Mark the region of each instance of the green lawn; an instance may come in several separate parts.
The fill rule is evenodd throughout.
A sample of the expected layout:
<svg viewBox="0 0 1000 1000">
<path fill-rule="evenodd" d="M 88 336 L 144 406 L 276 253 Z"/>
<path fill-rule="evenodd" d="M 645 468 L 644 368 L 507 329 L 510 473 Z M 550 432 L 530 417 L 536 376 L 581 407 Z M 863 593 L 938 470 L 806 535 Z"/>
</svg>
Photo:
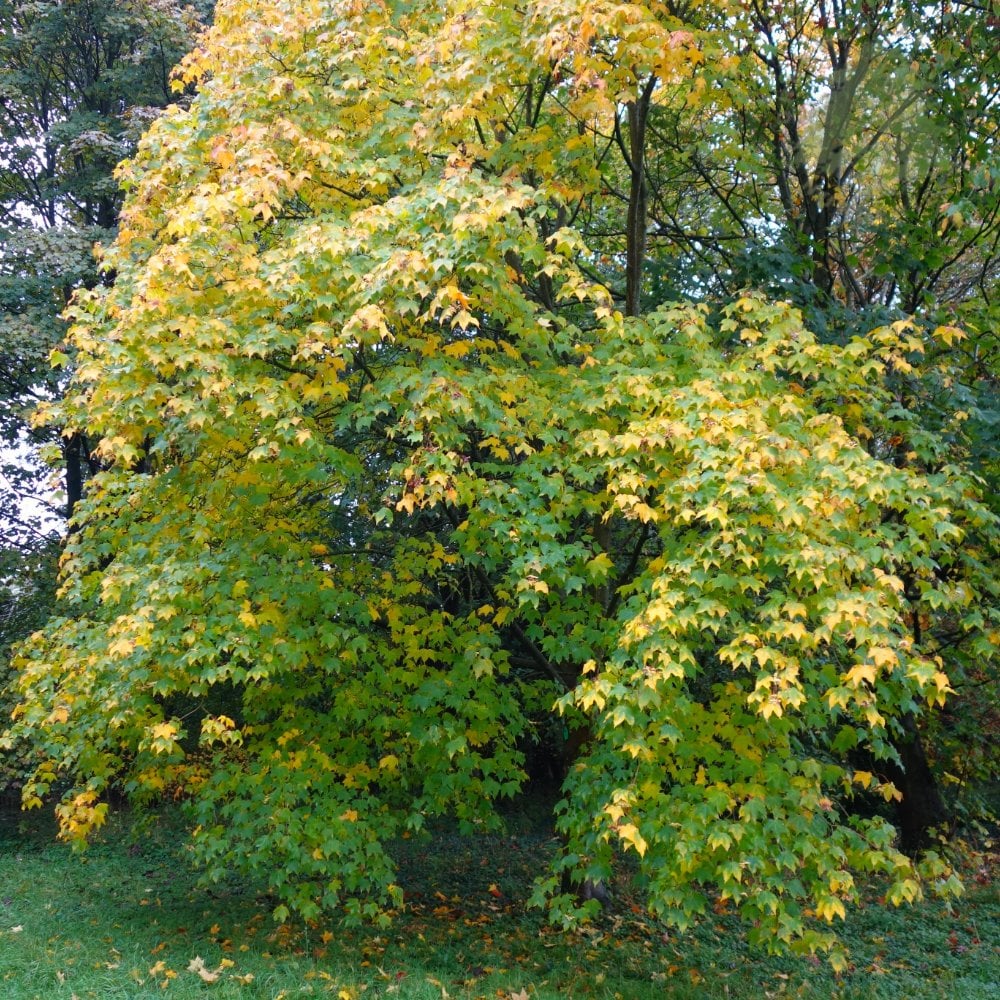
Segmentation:
<svg viewBox="0 0 1000 1000">
<path fill-rule="evenodd" d="M 335 922 L 320 927 L 275 927 L 253 886 L 233 885 L 199 891 L 183 857 L 178 828 L 166 823 L 137 839 L 122 819 L 115 820 L 106 836 L 82 857 L 54 844 L 36 819 L 28 827 L 18 814 L 0 814 L 0 997 L 4 1000 L 111 1000 L 118 998 L 289 998 L 322 996 L 342 998 L 517 998 L 760 998 L 769 997 L 988 1000 L 1000 997 L 1000 898 L 985 856 L 967 871 L 968 894 L 951 912 L 937 901 L 891 912 L 872 904 L 852 914 L 845 933 L 851 949 L 852 970 L 837 978 L 825 962 L 769 958 L 749 949 L 732 917 L 720 912 L 694 932 L 679 936 L 645 917 L 638 902 L 619 888 L 614 911 L 585 933 L 570 936 L 547 927 L 539 915 L 524 908 L 531 881 L 554 846 L 544 832 L 522 821 L 508 835 L 470 839 L 441 835 L 431 842 L 401 844 L 399 855 L 409 908 L 388 931 L 344 929 Z"/>
</svg>

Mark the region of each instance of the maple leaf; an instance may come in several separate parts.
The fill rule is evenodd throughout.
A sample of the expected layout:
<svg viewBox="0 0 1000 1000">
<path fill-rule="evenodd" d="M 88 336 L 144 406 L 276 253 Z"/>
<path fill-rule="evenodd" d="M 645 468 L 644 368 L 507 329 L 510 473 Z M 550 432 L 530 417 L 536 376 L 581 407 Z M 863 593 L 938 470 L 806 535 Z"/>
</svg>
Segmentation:
<svg viewBox="0 0 1000 1000">
<path fill-rule="evenodd" d="M 190 962 L 186 970 L 197 974 L 202 981 L 208 983 L 212 983 L 218 980 L 220 975 L 219 971 L 212 971 L 207 968 L 203 960 L 200 956 L 195 956 Z"/>
</svg>

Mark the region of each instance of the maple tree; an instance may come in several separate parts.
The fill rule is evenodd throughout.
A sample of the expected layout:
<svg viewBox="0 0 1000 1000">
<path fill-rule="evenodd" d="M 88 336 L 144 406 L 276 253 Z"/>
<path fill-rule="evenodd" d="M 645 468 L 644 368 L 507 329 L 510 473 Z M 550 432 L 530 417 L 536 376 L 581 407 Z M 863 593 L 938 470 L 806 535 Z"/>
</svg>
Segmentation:
<svg viewBox="0 0 1000 1000">
<path fill-rule="evenodd" d="M 193 6 L 159 0 L 57 2 L 49 0 L 30 3 L 0 2 L 0 179 L 0 395 L 0 435 L 5 447 L 0 503 L 3 516 L 2 541 L 10 547 L 33 540 L 43 544 L 54 520 L 67 516 L 49 496 L 44 484 L 50 473 L 30 459 L 44 432 L 30 427 L 27 417 L 34 405 L 59 393 L 60 377 L 47 363 L 48 353 L 64 339 L 65 327 L 59 316 L 74 289 L 98 281 L 92 252 L 93 244 L 112 240 L 122 196 L 111 174 L 117 162 L 134 152 L 140 134 L 170 97 L 169 69 L 190 47 L 199 18 Z M 66 507 L 70 514 L 93 467 L 87 440 L 48 433 L 48 438 L 61 443 Z"/>
<path fill-rule="evenodd" d="M 698 289 L 733 296 L 746 284 L 796 303 L 823 341 L 840 341 L 903 315 L 911 316 L 925 329 L 961 323 L 966 337 L 931 347 L 919 371 L 891 373 L 897 403 L 924 433 L 946 437 L 968 467 L 989 478 L 997 409 L 996 284 L 999 272 L 1000 196 L 994 153 L 1000 120 L 1000 11 L 969 3 L 914 5 L 887 0 L 835 3 L 807 0 L 778 4 L 750 2 L 738 5 L 701 4 L 689 12 L 701 25 L 726 31 L 731 40 L 728 58 L 705 68 L 706 86 L 692 108 L 697 86 L 676 88 L 649 111 L 652 140 L 646 166 L 652 264 L 647 297 Z M 948 649 L 953 694 L 946 727 L 909 720 L 894 742 L 907 768 L 888 770 L 905 794 L 894 810 L 904 843 L 912 850 L 931 840 L 931 831 L 955 816 L 957 794 L 974 801 L 976 780 L 967 780 L 975 770 L 988 782 L 997 765 L 994 731 L 1000 713 L 995 672 L 967 655 L 945 615 L 924 619 L 918 642 Z M 896 463 L 910 453 L 907 431 L 896 434 Z M 883 438 L 871 439 L 874 453 L 887 457 Z M 967 415 L 960 425 L 951 420 L 955 411 Z"/>
<path fill-rule="evenodd" d="M 634 854 L 652 912 L 683 926 L 705 909 L 708 891 L 734 902 L 766 945 L 821 949 L 834 941 L 808 917 L 832 922 L 857 895 L 857 872 L 886 872 L 893 902 L 957 884 L 933 853 L 919 865 L 897 850 L 890 824 L 854 813 L 855 794 L 900 795 L 860 759 L 897 759 L 900 727 L 949 695 L 948 662 L 913 623 L 944 615 L 971 656 L 996 656 L 996 521 L 953 441 L 898 405 L 892 378 L 921 371 L 922 356 L 962 338 L 958 328 L 900 317 L 834 344 L 816 338 L 796 307 L 753 292 L 702 301 L 656 298 L 648 164 L 662 155 L 649 126 L 677 93 L 698 110 L 708 80 L 741 73 L 726 31 L 694 20 L 684 4 L 289 2 L 227 2 L 177 83 L 199 83 L 198 99 L 159 118 L 121 176 L 129 192 L 117 241 L 103 257 L 116 282 L 76 297 L 71 341 L 79 357 L 71 391 L 46 417 L 94 440 L 102 464 L 63 554 L 64 594 L 72 610 L 23 646 L 14 736 L 30 738 L 41 759 L 24 801 L 36 806 L 58 781 L 70 784 L 57 809 L 65 836 L 82 840 L 104 820 L 103 792 L 115 781 L 140 801 L 172 791 L 191 797 L 195 848 L 209 879 L 235 871 L 264 880 L 279 897 L 278 919 L 343 906 L 351 916 L 376 918 L 401 900 L 386 843 L 446 814 L 468 829 L 498 823 L 494 803 L 522 787 L 524 747 L 550 710 L 565 776 L 556 820 L 565 849 L 536 896 L 564 920 L 593 908 L 562 886 L 608 880 L 617 852 Z"/>
<path fill-rule="evenodd" d="M 0 398 L 0 712 L 6 720 L 14 703 L 7 684 L 9 648 L 41 625 L 53 605 L 59 538 L 90 474 L 98 468 L 86 435 L 61 436 L 57 427 L 31 426 L 30 413 L 39 401 L 59 396 L 67 374 L 49 366 L 48 355 L 65 337 L 66 326 L 60 315 L 75 288 L 100 281 L 92 250 L 94 243 L 113 240 L 122 195 L 112 175 L 115 163 L 134 152 L 140 134 L 170 98 L 169 69 L 191 45 L 196 25 L 207 9 L 156 0 L 55 2 L 0 2 Z M 7 753 L 0 769 L 0 791 L 17 786 L 28 750 Z M 46 442 L 59 448 L 60 494 L 53 490 L 53 470 L 38 461 L 38 449 Z"/>
</svg>

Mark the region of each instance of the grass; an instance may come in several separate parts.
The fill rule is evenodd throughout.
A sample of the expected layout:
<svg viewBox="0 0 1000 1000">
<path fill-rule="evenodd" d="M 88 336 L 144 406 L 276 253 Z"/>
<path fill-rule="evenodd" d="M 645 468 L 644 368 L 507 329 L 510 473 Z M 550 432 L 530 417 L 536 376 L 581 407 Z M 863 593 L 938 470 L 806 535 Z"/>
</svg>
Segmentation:
<svg viewBox="0 0 1000 1000">
<path fill-rule="evenodd" d="M 542 870 L 555 845 L 542 828 L 516 821 L 507 835 L 466 839 L 442 834 L 429 842 L 400 844 L 399 862 L 409 905 L 390 930 L 344 929 L 335 921 L 324 927 L 275 926 L 252 886 L 233 884 L 211 891 L 199 890 L 184 860 L 179 829 L 168 821 L 136 839 L 123 816 L 116 817 L 105 837 L 82 856 L 53 843 L 44 823 L 0 813 L 0 997 L 7 1000 L 136 1000 L 140 998 L 274 1000 L 317 996 L 353 1000 L 395 997 L 419 1000 L 542 1000 L 583 997 L 636 1000 L 790 997 L 853 1000 L 993 1000 L 1000 997 L 1000 900 L 989 856 L 982 855 L 966 874 L 968 893 L 953 911 L 933 900 L 904 910 L 885 910 L 874 902 L 853 912 L 843 932 L 853 957 L 850 971 L 836 977 L 824 962 L 765 956 L 749 949 L 737 923 L 726 913 L 715 914 L 694 932 L 678 936 L 645 916 L 638 901 L 620 894 L 613 912 L 584 933 L 569 935 L 547 927 L 540 915 L 524 907 L 533 878 Z"/>
</svg>

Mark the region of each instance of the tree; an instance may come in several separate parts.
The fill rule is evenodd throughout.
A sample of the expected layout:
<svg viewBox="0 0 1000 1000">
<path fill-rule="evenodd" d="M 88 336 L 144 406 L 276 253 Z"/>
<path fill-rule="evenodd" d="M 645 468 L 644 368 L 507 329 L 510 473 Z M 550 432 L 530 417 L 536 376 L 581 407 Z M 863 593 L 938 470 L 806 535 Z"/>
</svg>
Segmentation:
<svg viewBox="0 0 1000 1000">
<path fill-rule="evenodd" d="M 168 70 L 191 46 L 194 31 L 211 8 L 142 0 L 112 3 L 101 0 L 0 2 L 0 588 L 0 701 L 5 719 L 12 705 L 8 684 L 10 646 L 39 627 L 54 604 L 56 549 L 66 521 L 84 491 L 86 478 L 99 468 L 85 434 L 63 436 L 59 427 L 32 427 L 29 414 L 40 401 L 58 397 L 66 381 L 65 372 L 49 365 L 49 355 L 65 338 L 66 326 L 60 315 L 75 288 L 95 285 L 99 279 L 92 248 L 113 238 L 122 195 L 112 175 L 117 162 L 134 151 L 140 133 L 170 98 Z M 8 755 L 0 779 L 0 789 L 19 784 L 28 752 Z M 38 458 L 45 446 L 57 453 L 61 497 L 53 489 L 53 470 Z"/>
<path fill-rule="evenodd" d="M 907 424 L 869 438 L 873 453 L 896 462 L 914 461 L 911 437 L 929 434 L 949 443 L 948 455 L 987 476 L 991 465 L 981 445 L 995 436 L 997 354 L 994 334 L 1000 204 L 994 156 L 999 131 L 1000 12 L 972 4 L 912 5 L 887 0 L 838 3 L 809 0 L 780 4 L 704 5 L 690 15 L 705 27 L 725 30 L 733 41 L 730 56 L 706 68 L 713 95 L 691 112 L 703 78 L 675 87 L 649 110 L 647 127 L 653 138 L 645 165 L 652 264 L 643 294 L 655 303 L 666 281 L 679 291 L 733 294 L 746 284 L 797 303 L 821 339 L 844 341 L 853 334 L 892 320 L 912 316 L 928 337 L 935 326 L 962 323 L 968 336 L 931 346 L 921 370 L 892 373 L 898 412 L 907 414 Z M 910 718 L 896 748 L 911 764 L 905 771 L 889 771 L 905 792 L 896 816 L 908 849 L 919 849 L 949 817 L 937 779 L 959 771 L 958 744 L 965 762 L 980 756 L 986 776 L 997 766 L 990 719 L 999 718 L 996 700 L 986 696 L 996 678 L 962 648 L 948 616 L 913 613 L 924 622 L 915 641 L 948 654 L 955 693 L 949 712 L 961 740 L 936 728 L 936 746 L 925 748 L 923 727 Z M 940 451 L 927 467 L 946 460 Z"/>
<path fill-rule="evenodd" d="M 715 89 L 696 114 L 690 111 L 691 86 L 677 88 L 651 112 L 649 124 L 655 139 L 646 169 L 653 237 L 685 268 L 692 279 L 732 292 L 748 280 L 795 297 L 819 322 L 857 329 L 857 314 L 898 310 L 907 315 L 987 296 L 997 277 L 998 196 L 991 153 L 996 141 L 1000 20 L 972 4 L 916 5 L 884 0 L 799 0 L 779 5 L 751 1 L 734 10 L 725 5 L 704 5 L 693 14 L 703 25 L 730 34 L 733 53 L 706 72 Z"/>
<path fill-rule="evenodd" d="M 7 720 L 17 701 L 12 681 L 11 648 L 44 625 L 55 604 L 57 545 L 54 540 L 44 546 L 36 544 L 25 549 L 0 550 L 0 712 Z M 7 798 L 17 793 L 35 767 L 30 742 L 21 741 L 7 746 L 0 762 L 0 794 Z"/>
<path fill-rule="evenodd" d="M 0 363 L 0 439 L 8 446 L 4 467 L 6 486 L 0 492 L 4 524 L 17 527 L 4 535 L 5 546 L 52 533 L 52 520 L 71 515 L 87 476 L 96 470 L 85 439 L 48 435 L 61 448 L 66 506 L 61 511 L 48 499 L 47 472 L 28 458 L 42 442 L 28 424 L 28 414 L 38 402 L 59 395 L 61 377 L 48 365 L 48 356 L 66 333 L 60 315 L 74 289 L 98 281 L 92 246 L 112 240 L 122 196 L 112 176 L 115 164 L 134 151 L 137 137 L 170 98 L 168 71 L 189 48 L 199 21 L 194 7 L 157 0 L 72 0 L 39 0 L 29 3 L 5 0 L 0 5 Z"/>
<path fill-rule="evenodd" d="M 277 918 L 335 907 L 373 918 L 400 899 L 386 842 L 443 814 L 469 827 L 497 822 L 494 802 L 519 789 L 531 705 L 551 703 L 563 722 L 562 856 L 537 893 L 567 920 L 582 909 L 559 881 L 607 880 L 618 851 L 636 856 L 653 912 L 683 926 L 705 909 L 708 890 L 734 901 L 762 943 L 818 949 L 833 941 L 810 920 L 843 917 L 858 872 L 887 872 L 893 902 L 916 897 L 925 877 L 955 888 L 936 856 L 920 867 L 896 850 L 888 823 L 852 813 L 854 792 L 900 793 L 847 758 L 851 751 L 894 760 L 901 725 L 948 695 L 947 664 L 915 639 L 910 619 L 927 608 L 949 615 L 966 648 L 994 657 L 996 520 L 940 435 L 910 434 L 915 461 L 897 463 L 871 445 L 917 424 L 897 407 L 891 379 L 957 333 L 900 320 L 837 344 L 820 343 L 794 307 L 750 292 L 724 301 L 648 302 L 645 291 L 657 253 L 648 232 L 652 110 L 724 63 L 727 34 L 685 22 L 683 8 L 660 4 L 490 3 L 229 2 L 178 80 L 201 83 L 197 100 L 158 119 L 123 176 L 130 190 L 118 239 L 103 260 L 117 280 L 76 298 L 72 341 L 80 357 L 71 392 L 49 418 L 96 441 L 102 463 L 64 556 L 65 592 L 73 610 L 21 648 L 21 703 L 9 738 L 29 736 L 44 757 L 24 797 L 33 806 L 59 781 L 70 785 L 57 808 L 66 837 L 85 838 L 104 818 L 103 792 L 116 781 L 141 800 L 171 788 L 192 797 L 195 847 L 210 879 L 235 870 L 266 881 L 281 898 Z"/>
</svg>

